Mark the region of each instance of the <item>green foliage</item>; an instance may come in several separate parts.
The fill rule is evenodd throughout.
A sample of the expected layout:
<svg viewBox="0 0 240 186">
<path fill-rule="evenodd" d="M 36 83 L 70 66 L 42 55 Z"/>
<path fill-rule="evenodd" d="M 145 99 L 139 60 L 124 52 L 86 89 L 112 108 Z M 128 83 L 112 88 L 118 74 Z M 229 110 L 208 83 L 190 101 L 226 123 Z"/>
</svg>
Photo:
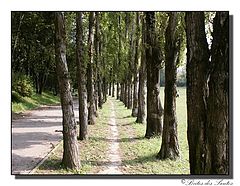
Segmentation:
<svg viewBox="0 0 240 186">
<path fill-rule="evenodd" d="M 52 74 L 55 74 L 54 46 L 54 30 L 53 19 L 54 21 L 53 13 L 49 12 L 12 12 L 12 70 L 16 73 L 20 72 L 30 77 L 35 86 L 46 84 L 50 87 L 46 79 L 49 75 L 53 78 Z"/>
<path fill-rule="evenodd" d="M 18 100 L 17 98 L 19 96 L 15 93 L 17 93 L 21 96 L 26 97 L 24 96 L 30 97 L 32 95 L 33 91 L 33 87 L 32 82 L 30 78 L 30 77 L 20 73 L 15 73 L 13 74 L 12 83 L 12 90 L 16 92 L 14 93 L 13 94 L 13 98 L 16 98 Z"/>
<path fill-rule="evenodd" d="M 178 12 L 178 21 L 177 32 L 179 36 L 180 46 L 179 57 L 179 61 L 177 65 L 177 67 L 179 67 L 185 64 L 186 62 L 186 40 L 185 23 L 185 14 L 184 12 L 180 12 L 179 14 Z"/>
</svg>

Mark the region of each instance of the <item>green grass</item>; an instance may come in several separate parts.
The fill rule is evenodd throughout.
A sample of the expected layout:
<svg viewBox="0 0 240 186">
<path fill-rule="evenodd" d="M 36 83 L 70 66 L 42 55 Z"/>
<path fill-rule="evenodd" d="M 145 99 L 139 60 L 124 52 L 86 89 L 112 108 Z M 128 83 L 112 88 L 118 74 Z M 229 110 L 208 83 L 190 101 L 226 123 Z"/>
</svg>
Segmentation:
<svg viewBox="0 0 240 186">
<path fill-rule="evenodd" d="M 38 169 L 35 174 L 93 174 L 98 172 L 104 168 L 104 165 L 107 160 L 107 154 L 108 144 L 105 139 L 107 138 L 108 134 L 109 124 L 108 126 L 109 116 L 110 112 L 109 111 L 110 106 L 108 102 L 104 104 L 102 109 L 98 111 L 98 117 L 95 125 L 88 125 L 88 129 L 89 139 L 86 141 L 78 141 L 79 145 L 80 153 L 81 169 L 78 171 L 68 170 L 61 166 L 61 161 L 63 152 L 63 148 L 62 143 Z"/>
<path fill-rule="evenodd" d="M 116 114 L 117 118 L 124 118 L 118 120 L 119 128 L 120 137 L 123 139 L 127 139 L 130 137 L 134 138 L 125 142 L 120 143 L 121 152 L 122 152 L 123 165 L 123 169 L 124 173 L 129 174 L 189 174 L 188 151 L 187 136 L 186 113 L 186 101 L 185 88 L 178 88 L 180 96 L 177 100 L 177 108 L 178 130 L 178 135 L 180 150 L 181 157 L 175 161 L 169 160 L 157 160 L 156 156 L 160 149 L 161 145 L 161 137 L 149 139 L 144 138 L 145 133 L 146 129 L 146 125 L 140 124 L 135 123 L 136 118 L 131 117 L 131 110 L 126 110 L 121 102 L 116 102 L 116 106 L 118 110 Z M 162 87 L 161 92 L 161 99 L 162 105 L 164 102 L 163 98 L 164 96 L 164 91 Z"/>
<path fill-rule="evenodd" d="M 46 92 L 43 92 L 42 95 L 36 94 L 34 94 L 30 97 L 21 97 L 20 102 L 12 102 L 12 112 L 17 113 L 24 112 L 24 111 L 33 109 L 38 107 L 42 105 L 46 105 L 55 104 L 59 103 L 60 101 L 59 97 L 58 97 Z"/>
</svg>

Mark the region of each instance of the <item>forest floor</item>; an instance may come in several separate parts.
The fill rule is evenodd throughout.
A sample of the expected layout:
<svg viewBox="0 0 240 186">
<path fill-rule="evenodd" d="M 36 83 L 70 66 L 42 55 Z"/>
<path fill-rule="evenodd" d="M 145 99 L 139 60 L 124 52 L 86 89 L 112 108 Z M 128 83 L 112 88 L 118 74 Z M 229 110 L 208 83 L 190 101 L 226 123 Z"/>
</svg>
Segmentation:
<svg viewBox="0 0 240 186">
<path fill-rule="evenodd" d="M 155 158 L 160 149 L 161 143 L 161 137 L 149 139 L 144 138 L 146 128 L 146 124 L 139 124 L 135 123 L 136 118 L 131 116 L 131 110 L 127 109 L 122 102 L 113 97 L 108 97 L 108 101 L 103 106 L 103 108 L 98 110 L 97 124 L 88 126 L 89 139 L 86 141 L 79 141 L 81 165 L 81 171 L 73 171 L 64 169 L 61 165 L 61 160 L 63 151 L 62 142 L 55 148 L 54 152 L 50 153 L 47 159 L 32 173 L 35 174 L 96 174 L 104 175 L 106 174 L 157 175 L 175 174 L 179 175 L 184 174 L 189 174 L 188 152 L 186 120 L 186 104 L 185 89 L 183 88 L 179 88 L 180 96 L 177 100 L 178 134 L 181 157 L 175 161 L 167 160 L 162 161 Z M 52 143 L 49 139 L 47 140 L 36 139 L 32 140 L 27 140 L 28 145 L 21 149 L 22 154 L 17 153 L 13 144 L 13 157 L 17 155 L 18 158 L 29 159 L 31 150 L 32 146 L 38 146 L 38 152 L 41 145 Z M 56 120 L 55 115 L 60 119 L 48 127 L 53 133 L 49 132 L 46 138 L 56 136 L 57 140 L 53 141 L 57 143 L 61 137 L 60 134 L 53 132 L 60 127 L 61 117 L 54 114 L 52 114 L 52 119 Z M 74 105 L 76 120 L 78 122 L 77 104 Z M 163 89 L 161 92 L 161 100 L 163 103 Z M 27 137 L 27 132 L 23 127 L 22 129 Z M 38 132 L 43 136 L 44 136 L 44 132 Z M 36 156 L 38 161 L 39 163 L 40 157 Z M 23 121 L 21 125 L 27 125 Z M 16 125 L 14 120 L 12 126 Z M 51 150 L 50 145 L 47 152 Z M 45 119 L 49 118 L 45 114 Z M 14 141 L 14 133 L 13 135 L 13 143 Z M 34 160 L 34 156 L 31 160 Z M 44 154 L 42 158 L 46 155 Z"/>
</svg>

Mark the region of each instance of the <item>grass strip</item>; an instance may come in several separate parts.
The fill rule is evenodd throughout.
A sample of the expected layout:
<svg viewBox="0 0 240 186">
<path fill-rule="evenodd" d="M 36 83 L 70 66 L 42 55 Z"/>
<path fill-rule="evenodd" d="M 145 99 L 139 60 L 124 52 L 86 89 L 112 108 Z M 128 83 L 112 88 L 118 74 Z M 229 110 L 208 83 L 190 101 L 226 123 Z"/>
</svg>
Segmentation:
<svg viewBox="0 0 240 186">
<path fill-rule="evenodd" d="M 34 109 L 42 105 L 46 105 L 57 104 L 60 102 L 60 98 L 49 93 L 45 92 L 43 92 L 42 95 L 36 94 L 34 94 L 30 97 L 21 97 L 20 102 L 12 102 L 12 112 L 16 113 L 25 112 L 23 111 Z"/>
</svg>

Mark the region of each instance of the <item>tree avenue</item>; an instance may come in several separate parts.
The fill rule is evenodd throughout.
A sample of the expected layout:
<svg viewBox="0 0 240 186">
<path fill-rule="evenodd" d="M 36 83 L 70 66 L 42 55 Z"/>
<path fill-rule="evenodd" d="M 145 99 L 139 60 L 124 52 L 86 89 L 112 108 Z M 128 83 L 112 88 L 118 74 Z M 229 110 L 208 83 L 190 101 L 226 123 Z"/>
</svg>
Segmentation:
<svg viewBox="0 0 240 186">
<path fill-rule="evenodd" d="M 230 157 L 232 151 L 230 143 L 231 139 L 229 116 L 229 97 L 230 93 L 229 88 L 229 12 L 106 12 L 92 12 L 12 12 L 12 102 L 18 103 L 27 97 L 49 93 L 60 97 L 62 113 L 62 124 L 63 144 L 62 165 L 66 168 L 81 171 L 80 158 L 81 147 L 86 147 L 94 140 L 100 142 L 101 138 L 94 134 L 92 128 L 102 124 L 101 129 L 104 128 L 105 123 L 99 123 L 103 118 L 102 108 L 113 99 L 131 112 L 128 118 L 134 118 L 134 123 L 119 124 L 120 116 L 115 116 L 116 125 L 122 135 L 120 128 L 124 126 L 130 126 L 124 132 L 125 137 L 135 144 L 138 138 L 134 138 L 133 128 L 141 126 L 142 137 L 148 142 L 155 139 L 159 140 L 159 149 L 150 149 L 159 152 L 153 156 L 159 165 L 166 159 L 176 162 L 180 161 L 184 149 L 189 156 L 189 174 L 229 174 L 231 167 Z M 79 120 L 77 122 L 73 110 L 76 99 L 78 103 Z M 184 136 L 187 144 L 184 146 L 179 136 Z M 129 141 L 120 144 L 121 148 Z M 178 130 L 184 126 L 187 130 Z M 112 140 L 101 140 L 110 143 Z M 108 123 L 109 128 L 114 124 Z M 116 140 L 117 144 L 122 140 Z M 180 121 L 183 117 L 185 122 Z M 93 162 L 98 161 L 97 157 Z"/>
</svg>

